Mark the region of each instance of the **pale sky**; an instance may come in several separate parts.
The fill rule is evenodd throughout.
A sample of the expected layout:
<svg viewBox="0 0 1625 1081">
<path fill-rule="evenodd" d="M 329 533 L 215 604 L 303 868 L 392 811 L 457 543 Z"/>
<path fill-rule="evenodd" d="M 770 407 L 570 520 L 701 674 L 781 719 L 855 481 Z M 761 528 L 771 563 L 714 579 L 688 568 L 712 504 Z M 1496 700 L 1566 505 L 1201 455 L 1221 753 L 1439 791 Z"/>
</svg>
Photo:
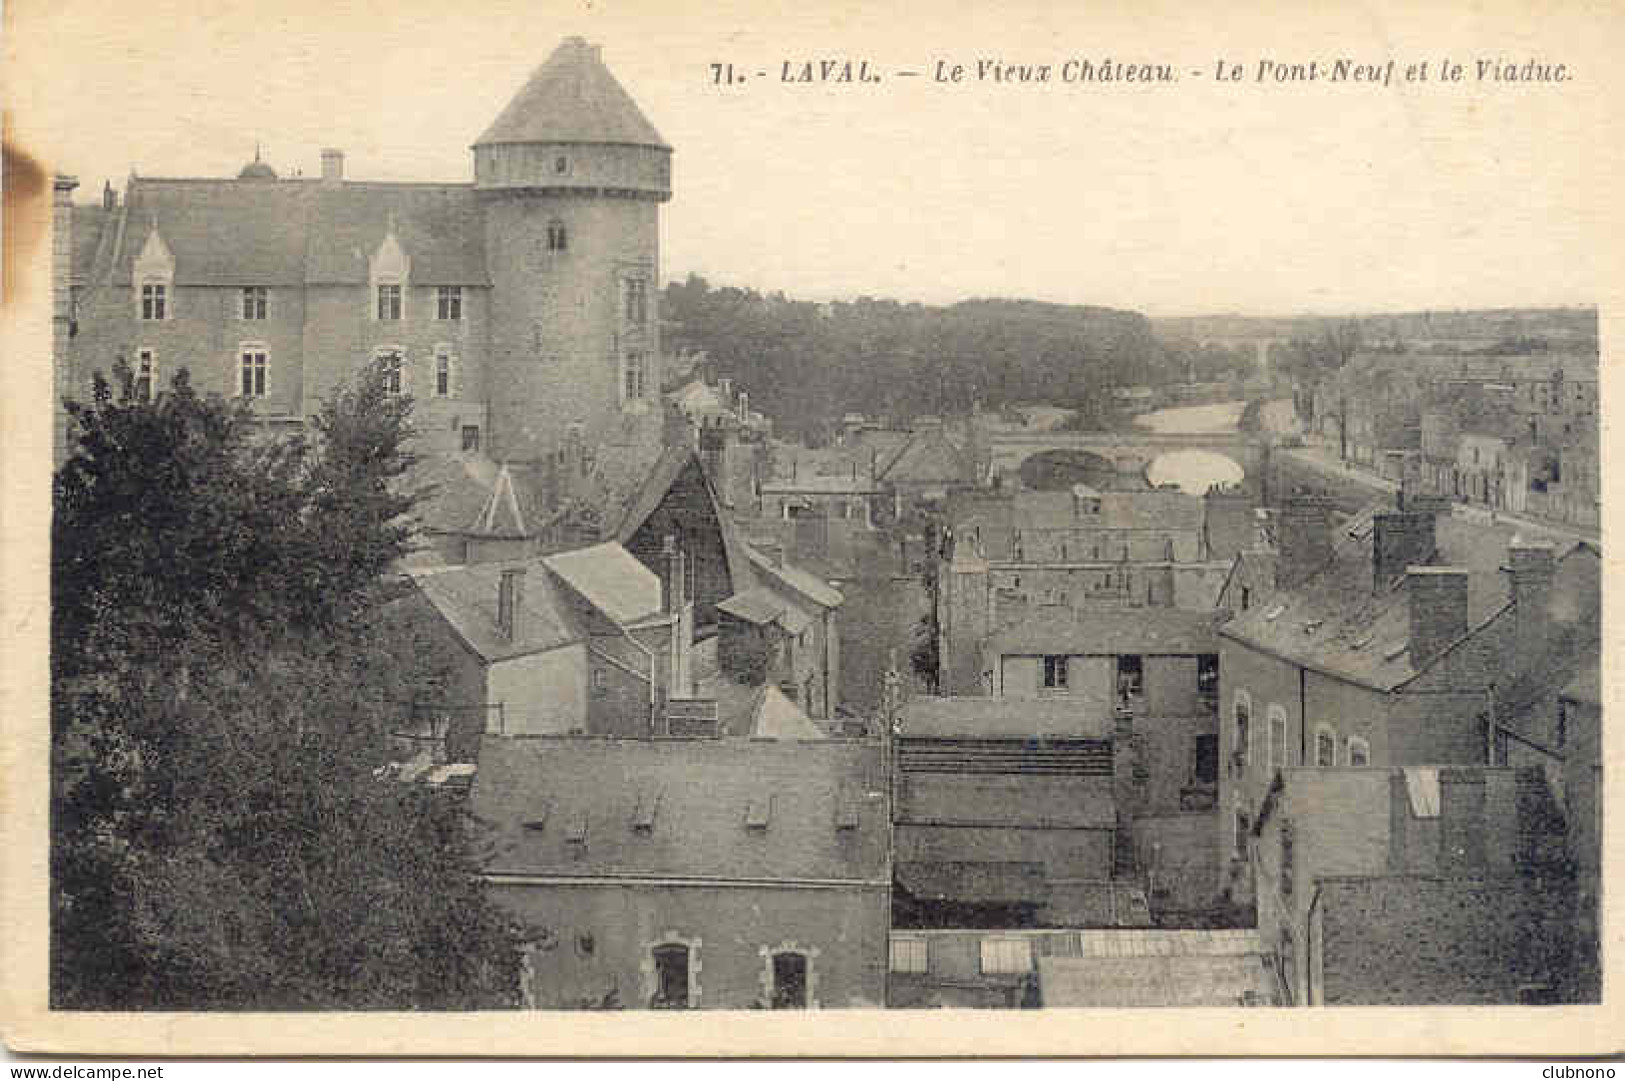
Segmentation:
<svg viewBox="0 0 1625 1081">
<path fill-rule="evenodd" d="M 129 174 L 232 176 L 260 143 L 279 172 L 317 174 L 321 146 L 343 147 L 352 179 L 468 180 L 469 145 L 564 35 L 587 36 L 674 149 L 674 197 L 662 213 L 662 272 L 817 299 L 870 295 L 938 303 L 974 296 L 1025 297 L 1138 309 L 1154 316 L 1232 311 L 1255 314 L 1600 303 L 1599 283 L 1620 278 L 1620 252 L 1602 239 L 1617 216 L 1620 19 L 1603 5 L 1457 4 L 1475 15 L 1425 16 L 1370 2 L 1307 15 L 1295 4 L 1187 5 L 905 4 L 683 5 L 687 13 L 643 3 L 404 0 L 393 4 L 145 1 L 111 14 L 83 0 L 12 0 L 11 130 L 56 170 L 77 174 L 86 200 Z M 973 66 L 980 59 L 1059 65 L 1072 58 L 1173 64 L 1175 85 L 935 83 L 937 60 Z M 1258 60 L 1330 63 L 1342 56 L 1364 63 L 1429 61 L 1430 82 L 1412 85 L 1256 84 Z M 806 87 L 778 81 L 783 60 L 866 59 L 886 77 L 878 86 Z M 1557 85 L 1479 83 L 1474 60 L 1565 62 L 1574 79 Z M 741 88 L 712 86 L 711 61 L 751 73 Z M 1244 64 L 1244 82 L 1214 83 L 1219 58 Z M 1444 57 L 1465 65 L 1461 84 L 1437 81 Z"/>
</svg>

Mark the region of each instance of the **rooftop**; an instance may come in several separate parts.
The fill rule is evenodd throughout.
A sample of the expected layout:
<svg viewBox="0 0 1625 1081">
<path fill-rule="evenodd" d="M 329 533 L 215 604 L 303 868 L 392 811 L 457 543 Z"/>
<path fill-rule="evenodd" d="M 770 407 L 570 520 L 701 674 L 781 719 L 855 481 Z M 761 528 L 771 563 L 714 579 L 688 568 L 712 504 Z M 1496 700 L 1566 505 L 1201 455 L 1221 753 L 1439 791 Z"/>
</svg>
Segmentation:
<svg viewBox="0 0 1625 1081">
<path fill-rule="evenodd" d="M 490 872 L 578 877 L 604 875 L 718 878 L 725 880 L 830 880 L 886 882 L 888 818 L 878 746 L 850 741 L 736 740 L 653 741 L 582 738 L 486 738 L 482 744 L 472 798 L 472 812 L 495 827 Z M 654 807 L 647 829 L 633 827 L 634 812 L 646 804 Z M 572 825 L 581 840 L 569 840 Z"/>
<path fill-rule="evenodd" d="M 1139 608 L 1092 608 L 1084 610 L 1061 606 L 1043 606 L 1000 628 L 990 637 L 988 648 L 995 655 L 1069 654 L 1074 655 L 1136 653 L 1150 655 L 1188 655 L 1218 652 L 1217 617 L 1213 612 L 1193 611 L 1163 607 Z"/>
<path fill-rule="evenodd" d="M 533 74 L 475 144 L 541 143 L 616 144 L 671 149 L 602 61 L 601 48 L 578 37 L 566 38 Z"/>
<path fill-rule="evenodd" d="M 1112 718 L 1087 714 L 1081 700 L 1064 697 L 1030 699 L 1007 697 L 944 697 L 920 695 L 909 699 L 903 710 L 898 733 L 903 738 L 965 738 L 1029 740 L 1039 737 L 1106 739 L 1112 734 Z"/>
<path fill-rule="evenodd" d="M 587 601 L 617 623 L 626 624 L 657 614 L 661 605 L 661 586 L 659 578 L 618 543 L 608 542 L 544 557 L 542 563 Z"/>
<path fill-rule="evenodd" d="M 489 563 L 424 570 L 413 573 L 412 578 L 425 597 L 471 649 L 488 663 L 553 649 L 581 640 L 585 636 L 549 574 L 534 564 Z M 521 591 L 522 599 L 515 617 L 516 634 L 510 639 L 498 629 L 498 586 L 503 570 L 517 567 L 527 568 Z"/>
</svg>

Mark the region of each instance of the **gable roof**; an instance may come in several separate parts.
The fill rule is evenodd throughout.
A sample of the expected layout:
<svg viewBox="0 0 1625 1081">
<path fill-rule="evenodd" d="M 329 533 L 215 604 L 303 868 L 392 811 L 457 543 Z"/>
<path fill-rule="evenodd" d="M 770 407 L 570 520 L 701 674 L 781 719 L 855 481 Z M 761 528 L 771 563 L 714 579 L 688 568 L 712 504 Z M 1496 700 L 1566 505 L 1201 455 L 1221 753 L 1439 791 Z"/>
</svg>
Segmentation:
<svg viewBox="0 0 1625 1081">
<path fill-rule="evenodd" d="M 565 39 L 532 75 L 490 126 L 473 144 L 539 143 L 626 144 L 671 149 L 601 60 L 600 48 L 577 36 Z"/>
<path fill-rule="evenodd" d="M 541 562 L 583 598 L 617 623 L 626 624 L 656 614 L 661 607 L 661 586 L 659 578 L 618 543 L 608 542 L 543 557 Z"/>
<path fill-rule="evenodd" d="M 731 585 L 736 591 L 745 588 L 752 580 L 744 545 L 732 518 L 723 508 L 715 488 L 692 447 L 679 444 L 664 449 L 638 490 L 629 501 L 615 534 L 621 544 L 628 544 L 666 499 L 672 488 L 689 470 L 697 482 L 702 485 L 719 531 Z"/>
<path fill-rule="evenodd" d="M 878 470 L 878 479 L 892 483 L 935 484 L 973 483 L 975 478 L 974 465 L 969 456 L 940 430 L 927 430 L 914 435 Z"/>
<path fill-rule="evenodd" d="M 548 573 L 533 564 L 494 563 L 421 570 L 410 575 L 420 591 L 465 643 L 487 663 L 551 650 L 582 640 L 585 636 Z M 516 634 L 511 640 L 497 627 L 498 587 L 503 570 L 523 565 L 527 570 L 521 589 L 522 596 L 515 620 Z"/>
<path fill-rule="evenodd" d="M 496 499 L 500 510 L 507 500 L 498 498 L 498 482 L 504 471 L 508 474 L 507 486 L 520 522 L 533 532 L 541 530 L 554 516 L 540 488 L 538 471 L 521 465 L 500 464 L 478 452 L 449 455 L 425 455 L 417 461 L 407 475 L 406 486 L 419 496 L 411 517 L 418 528 L 428 533 L 453 534 L 516 535 L 502 532 L 515 524 L 506 511 L 490 519 L 498 530 L 483 529 L 487 510 Z"/>
<path fill-rule="evenodd" d="M 844 740 L 796 741 L 719 739 L 686 741 L 616 740 L 589 738 L 507 738 L 487 736 L 482 743 L 472 797 L 472 812 L 495 827 L 489 872 L 518 874 L 692 876 L 732 880 L 817 879 L 884 883 L 887 878 L 889 817 L 885 802 L 886 785 L 877 744 Z M 640 800 L 655 800 L 659 804 L 648 831 L 633 830 L 631 817 Z M 843 801 L 857 804 L 857 828 L 837 829 L 837 809 Z M 565 822 L 586 820 L 584 844 L 565 840 Z M 767 812 L 766 829 L 747 829 L 746 814 L 753 805 Z"/>
</svg>

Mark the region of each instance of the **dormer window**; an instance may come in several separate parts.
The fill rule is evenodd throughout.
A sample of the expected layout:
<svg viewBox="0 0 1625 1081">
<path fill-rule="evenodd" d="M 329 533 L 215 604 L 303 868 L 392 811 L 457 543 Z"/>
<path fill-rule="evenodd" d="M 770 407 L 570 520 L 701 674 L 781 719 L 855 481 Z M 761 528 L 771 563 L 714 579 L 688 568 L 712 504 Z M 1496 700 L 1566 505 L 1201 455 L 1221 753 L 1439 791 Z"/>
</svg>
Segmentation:
<svg viewBox="0 0 1625 1081">
<path fill-rule="evenodd" d="M 547 251 L 552 252 L 563 252 L 568 250 L 568 235 L 566 227 L 562 221 L 555 219 L 547 224 Z"/>
<path fill-rule="evenodd" d="M 246 287 L 241 290 L 241 318 L 246 321 L 261 321 L 267 319 L 268 299 L 268 289 L 264 287 Z"/>
<path fill-rule="evenodd" d="M 167 311 L 167 284 L 160 282 L 145 282 L 141 288 L 141 318 L 145 321 L 162 321 L 168 318 Z"/>
<path fill-rule="evenodd" d="M 402 317 L 402 307 L 401 286 L 397 284 L 378 284 L 377 289 L 377 320 L 382 321 L 399 321 Z"/>
<path fill-rule="evenodd" d="M 557 155 L 554 160 L 554 173 L 558 175 L 566 175 L 569 171 L 569 162 L 567 157 L 563 155 Z"/>
</svg>

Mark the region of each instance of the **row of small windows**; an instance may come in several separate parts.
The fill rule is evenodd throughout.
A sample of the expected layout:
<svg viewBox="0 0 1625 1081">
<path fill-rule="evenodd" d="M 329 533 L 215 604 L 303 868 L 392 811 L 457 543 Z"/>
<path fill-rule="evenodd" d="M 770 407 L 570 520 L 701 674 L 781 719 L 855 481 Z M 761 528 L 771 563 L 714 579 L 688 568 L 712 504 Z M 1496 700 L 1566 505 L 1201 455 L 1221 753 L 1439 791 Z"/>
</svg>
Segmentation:
<svg viewBox="0 0 1625 1081">
<path fill-rule="evenodd" d="M 259 343 L 246 343 L 238 349 L 237 392 L 243 398 L 265 398 L 270 391 L 271 367 L 269 348 Z M 137 401 L 152 401 L 159 387 L 159 368 L 157 352 L 151 348 L 140 348 L 132 373 L 133 379 L 132 391 Z M 435 348 L 432 391 L 434 397 L 445 398 L 457 396 L 456 357 L 448 345 Z M 385 389 L 388 394 L 402 394 L 405 390 L 406 356 L 400 349 L 384 348 L 374 355 L 383 362 Z"/>
<path fill-rule="evenodd" d="M 1313 764 L 1318 767 L 1333 767 L 1339 764 L 1339 748 L 1342 747 L 1341 764 L 1353 767 L 1370 766 L 1370 744 L 1363 738 L 1351 736 L 1341 744 L 1335 728 L 1320 723 L 1316 728 L 1312 757 Z M 1289 764 L 1287 758 L 1288 725 L 1284 708 L 1273 702 L 1268 708 L 1266 762 L 1271 770 L 1284 768 Z M 1246 691 L 1237 690 L 1233 706 L 1234 759 L 1238 772 L 1245 767 L 1250 752 L 1251 700 Z"/>
<path fill-rule="evenodd" d="M 168 282 L 147 282 L 142 284 L 140 294 L 140 318 L 144 321 L 165 321 L 171 317 Z M 381 321 L 400 321 L 403 317 L 403 287 L 395 282 L 376 285 L 376 318 Z M 267 287 L 253 286 L 240 289 L 239 314 L 243 321 L 265 321 L 269 313 L 269 291 Z M 435 317 L 437 321 L 456 322 L 463 319 L 463 292 L 461 286 L 440 286 L 436 288 Z"/>
</svg>

